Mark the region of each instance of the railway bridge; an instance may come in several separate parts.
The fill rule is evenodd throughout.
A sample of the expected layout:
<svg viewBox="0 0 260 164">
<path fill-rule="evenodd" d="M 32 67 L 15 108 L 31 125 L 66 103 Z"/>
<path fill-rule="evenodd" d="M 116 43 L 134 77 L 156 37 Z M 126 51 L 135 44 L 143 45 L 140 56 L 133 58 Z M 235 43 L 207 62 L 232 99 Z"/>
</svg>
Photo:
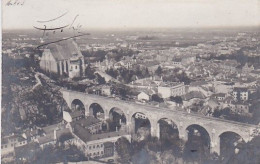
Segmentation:
<svg viewBox="0 0 260 164">
<path fill-rule="evenodd" d="M 159 120 L 165 119 L 173 121 L 177 128 L 178 129 L 179 137 L 185 141 L 189 140 L 188 139 L 188 133 L 187 129 L 192 126 L 200 127 L 207 133 L 209 140 L 210 152 L 220 154 L 220 136 L 226 132 L 230 132 L 234 133 L 238 135 L 246 142 L 251 141 L 254 130 L 259 128 L 259 126 L 232 121 L 200 115 L 198 114 L 187 113 L 186 111 L 181 110 L 176 107 L 176 109 L 161 108 L 153 106 L 148 105 L 138 104 L 134 102 L 119 100 L 112 98 L 89 94 L 81 92 L 74 91 L 63 89 L 61 89 L 61 92 L 65 101 L 71 109 L 76 102 L 83 104 L 85 111 L 85 115 L 93 115 L 93 104 L 98 105 L 103 111 L 104 119 L 110 118 L 111 112 L 116 109 L 122 111 L 125 117 L 125 121 L 127 129 L 131 132 L 135 132 L 135 118 L 137 114 L 144 117 L 149 120 L 150 124 L 150 132 L 152 136 L 160 137 L 160 131 Z"/>
</svg>

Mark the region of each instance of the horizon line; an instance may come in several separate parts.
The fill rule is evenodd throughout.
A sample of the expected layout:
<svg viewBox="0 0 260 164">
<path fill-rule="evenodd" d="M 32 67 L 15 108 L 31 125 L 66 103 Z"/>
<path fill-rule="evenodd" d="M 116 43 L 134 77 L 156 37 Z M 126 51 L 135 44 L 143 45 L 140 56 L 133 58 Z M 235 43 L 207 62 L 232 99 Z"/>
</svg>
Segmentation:
<svg viewBox="0 0 260 164">
<path fill-rule="evenodd" d="M 232 26 L 210 26 L 192 27 L 188 26 L 178 27 L 86 27 L 81 29 L 84 30 L 103 30 L 101 31 L 110 30 L 118 30 L 122 31 L 129 30 L 152 30 L 156 29 L 159 30 L 163 30 L 178 29 L 176 30 L 185 29 L 231 29 L 248 28 L 259 28 L 260 31 L 260 24 L 258 25 L 250 25 Z M 32 27 L 30 28 L 2 28 L 2 31 L 22 30 L 36 30 Z"/>
</svg>

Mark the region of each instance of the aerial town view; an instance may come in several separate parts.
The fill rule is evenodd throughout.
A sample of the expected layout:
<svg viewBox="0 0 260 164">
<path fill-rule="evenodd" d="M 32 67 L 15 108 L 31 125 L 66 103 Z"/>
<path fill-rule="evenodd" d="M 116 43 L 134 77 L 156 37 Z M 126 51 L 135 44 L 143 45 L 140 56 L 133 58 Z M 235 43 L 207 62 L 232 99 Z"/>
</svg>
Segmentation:
<svg viewBox="0 0 260 164">
<path fill-rule="evenodd" d="M 3 1 L 3 6 L 2 57 L 1 152 L 1 163 L 10 164 L 61 164 L 65 163 L 92 164 L 98 163 L 157 164 L 260 164 L 260 23 L 246 26 L 218 27 L 170 28 L 154 27 L 152 23 L 146 28 L 124 28 L 115 23 L 118 28 L 106 28 L 106 21 L 95 22 L 99 15 L 93 18 L 82 18 L 80 14 L 91 12 L 83 10 L 85 3 L 89 3 L 88 9 L 96 8 L 99 12 L 112 11 L 106 7 L 116 3 L 124 18 L 129 16 L 122 11 L 131 8 L 132 3 L 111 2 L 100 0 L 96 2 L 78 0 L 74 8 L 71 0 L 57 0 L 58 7 L 62 4 L 70 9 L 78 10 L 79 14 L 69 17 L 72 12 L 67 10 L 56 11 L 48 8 L 49 15 L 35 14 L 36 20 L 30 21 L 31 13 L 42 12 L 50 1 L 34 3 L 30 0 L 19 0 L 17 1 Z M 143 5 L 152 8 L 154 4 L 144 0 Z M 87 28 L 93 24 L 102 27 L 103 22 L 105 28 Z M 117 15 L 117 21 L 122 21 L 119 12 L 108 14 Z M 14 13 L 19 19 L 12 20 L 9 13 Z M 128 12 L 135 14 L 141 11 L 137 10 Z M 107 20 L 109 16 L 100 14 Z M 130 24 L 137 23 L 129 19 Z M 35 8 L 42 4 L 42 8 Z M 141 15 L 138 19 L 143 20 Z"/>
</svg>

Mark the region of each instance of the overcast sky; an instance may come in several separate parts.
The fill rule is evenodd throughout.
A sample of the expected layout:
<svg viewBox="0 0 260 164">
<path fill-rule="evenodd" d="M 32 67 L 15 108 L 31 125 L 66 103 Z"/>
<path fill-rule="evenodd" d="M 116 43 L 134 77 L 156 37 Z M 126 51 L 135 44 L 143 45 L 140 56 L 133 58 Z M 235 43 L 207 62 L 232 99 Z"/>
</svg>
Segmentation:
<svg viewBox="0 0 260 164">
<path fill-rule="evenodd" d="M 2 0 L 3 16 L 3 29 L 8 29 L 31 28 L 34 26 L 43 27 L 43 23 L 36 23 L 40 20 L 49 20 L 57 17 L 68 11 L 68 13 L 60 19 L 46 24 L 49 27 L 56 27 L 65 25 L 71 23 L 76 15 L 78 14 L 75 24 L 80 23 L 83 28 L 162 28 L 199 27 L 212 27 L 235 26 L 253 26 L 260 25 L 260 0 L 17 0 L 22 2 L 25 1 L 23 6 L 17 5 L 8 6 L 4 5 L 10 0 Z"/>
</svg>

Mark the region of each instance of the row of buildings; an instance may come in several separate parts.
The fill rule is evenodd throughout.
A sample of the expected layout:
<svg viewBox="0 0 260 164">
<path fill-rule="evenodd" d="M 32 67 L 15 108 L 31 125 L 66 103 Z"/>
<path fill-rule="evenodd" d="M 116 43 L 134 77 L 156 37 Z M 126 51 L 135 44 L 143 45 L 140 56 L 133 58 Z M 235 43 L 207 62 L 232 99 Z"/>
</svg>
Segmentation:
<svg viewBox="0 0 260 164">
<path fill-rule="evenodd" d="M 33 149 L 35 149 L 35 153 L 38 149 L 43 149 L 49 146 L 54 146 L 57 144 L 64 144 L 66 148 L 72 145 L 76 145 L 80 151 L 82 151 L 86 157 L 91 158 L 99 158 L 110 157 L 114 156 L 116 150 L 115 145 L 116 141 L 121 137 L 124 137 L 131 141 L 131 136 L 126 130 L 122 124 L 122 129 L 114 131 L 110 131 L 104 130 L 104 125 L 106 128 L 107 124 L 104 120 L 97 119 L 93 116 L 86 116 L 80 111 L 76 110 L 72 112 L 63 111 L 63 121 L 60 123 L 41 128 L 37 128 L 26 130 L 20 135 L 12 135 L 3 137 L 1 146 L 2 158 L 8 159 L 19 155 L 21 149 L 25 150 L 33 144 L 35 145 Z M 19 159 L 22 160 L 28 160 L 26 159 Z"/>
</svg>

